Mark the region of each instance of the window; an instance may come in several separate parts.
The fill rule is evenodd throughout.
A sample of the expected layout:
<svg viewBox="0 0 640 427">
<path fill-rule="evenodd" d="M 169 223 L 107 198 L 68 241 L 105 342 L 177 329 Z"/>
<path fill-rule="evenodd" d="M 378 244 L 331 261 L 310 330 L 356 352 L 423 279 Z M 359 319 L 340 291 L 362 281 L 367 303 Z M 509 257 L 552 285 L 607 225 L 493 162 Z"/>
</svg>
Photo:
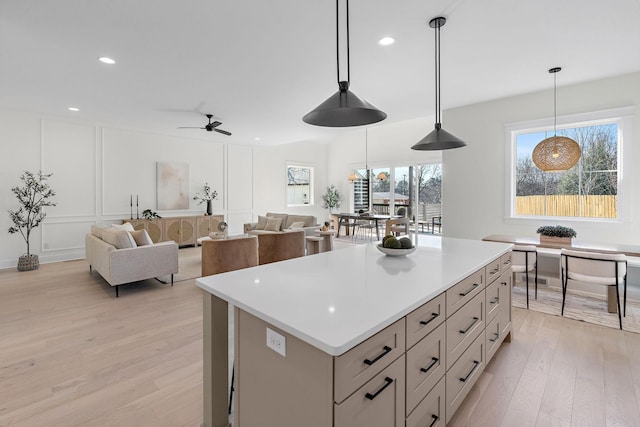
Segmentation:
<svg viewBox="0 0 640 427">
<path fill-rule="evenodd" d="M 549 217 L 595 219 L 621 219 L 620 204 L 622 165 L 622 143 L 625 126 L 625 121 L 621 116 L 613 117 L 603 112 L 590 115 L 591 120 L 576 120 L 581 116 L 575 116 L 558 127 L 557 135 L 571 138 L 577 142 L 583 152 L 577 164 L 568 171 L 556 172 L 543 172 L 534 165 L 532 158 L 532 151 L 538 143 L 553 134 L 553 126 L 543 126 L 539 127 L 520 125 L 508 132 L 512 144 L 513 158 L 510 202 L 510 215 L 516 217 Z"/>
<path fill-rule="evenodd" d="M 313 167 L 294 165 L 287 165 L 287 206 L 304 206 L 313 204 Z"/>
</svg>

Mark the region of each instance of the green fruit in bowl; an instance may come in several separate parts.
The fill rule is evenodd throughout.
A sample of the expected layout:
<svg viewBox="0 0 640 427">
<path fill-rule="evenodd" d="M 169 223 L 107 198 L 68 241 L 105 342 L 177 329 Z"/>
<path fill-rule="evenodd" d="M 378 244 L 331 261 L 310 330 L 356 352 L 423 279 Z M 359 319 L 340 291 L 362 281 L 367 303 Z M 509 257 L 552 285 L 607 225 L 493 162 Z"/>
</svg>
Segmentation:
<svg viewBox="0 0 640 427">
<path fill-rule="evenodd" d="M 402 244 L 400 242 L 396 237 L 392 236 L 390 237 L 384 241 L 383 246 L 383 247 L 387 248 L 400 249 L 402 248 Z"/>
<path fill-rule="evenodd" d="M 385 243 L 389 238 L 395 237 L 393 235 L 389 234 L 390 235 L 385 235 L 382 240 L 383 248 Z"/>
<path fill-rule="evenodd" d="M 402 237 L 399 241 L 403 249 L 411 249 L 413 246 L 413 244 L 411 240 L 407 237 Z"/>
</svg>

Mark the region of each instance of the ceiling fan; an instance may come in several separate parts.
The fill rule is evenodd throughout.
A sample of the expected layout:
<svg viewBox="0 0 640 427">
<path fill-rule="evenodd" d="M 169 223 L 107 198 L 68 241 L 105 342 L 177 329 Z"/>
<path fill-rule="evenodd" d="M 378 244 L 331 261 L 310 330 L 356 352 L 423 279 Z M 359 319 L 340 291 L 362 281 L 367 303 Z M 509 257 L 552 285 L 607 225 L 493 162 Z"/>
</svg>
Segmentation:
<svg viewBox="0 0 640 427">
<path fill-rule="evenodd" d="M 207 119 L 208 117 L 209 123 L 207 124 L 203 127 L 178 127 L 178 129 L 190 128 L 199 129 L 204 129 L 208 131 L 209 132 L 214 131 L 228 136 L 233 135 L 229 132 L 218 128 L 222 123 L 221 122 L 216 120 L 212 122 L 213 115 L 211 114 L 206 114 Z"/>
</svg>

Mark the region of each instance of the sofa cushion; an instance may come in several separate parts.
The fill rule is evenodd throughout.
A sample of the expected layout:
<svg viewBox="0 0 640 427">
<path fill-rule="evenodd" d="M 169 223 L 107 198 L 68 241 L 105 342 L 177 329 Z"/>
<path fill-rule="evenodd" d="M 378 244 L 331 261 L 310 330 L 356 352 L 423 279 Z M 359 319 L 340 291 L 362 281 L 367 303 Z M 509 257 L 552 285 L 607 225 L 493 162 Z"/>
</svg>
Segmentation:
<svg viewBox="0 0 640 427">
<path fill-rule="evenodd" d="M 305 222 L 303 221 L 297 221 L 292 223 L 291 223 L 288 229 L 297 229 L 305 227 Z"/>
<path fill-rule="evenodd" d="M 126 222 L 122 224 L 112 224 L 111 227 L 112 228 L 119 230 L 132 231 L 134 231 L 134 228 L 131 223 L 127 222 Z"/>
<path fill-rule="evenodd" d="M 102 234 L 102 240 L 112 245 L 117 249 L 121 249 L 134 248 L 138 246 L 135 241 L 129 232 L 125 230 L 105 229 Z"/>
<path fill-rule="evenodd" d="M 280 218 L 282 219 L 281 228 L 280 226 L 280 231 L 288 227 L 288 214 L 278 213 L 267 212 L 266 215 L 267 217 Z"/>
<path fill-rule="evenodd" d="M 291 228 L 291 224 L 298 222 L 304 222 L 304 227 L 307 227 L 316 225 L 316 217 L 311 215 L 288 215 L 284 224 L 282 228 Z"/>
<path fill-rule="evenodd" d="M 266 225 L 264 229 L 266 231 L 280 231 L 282 226 L 283 219 L 281 218 L 268 218 Z"/>
<path fill-rule="evenodd" d="M 131 231 L 129 232 L 133 238 L 137 246 L 142 246 L 151 245 L 154 243 L 153 242 L 148 234 L 146 230 L 142 229 L 143 230 L 137 230 Z"/>
<path fill-rule="evenodd" d="M 100 239 L 102 239 L 102 235 L 104 230 L 109 228 L 110 227 L 96 225 L 92 225 L 91 228 L 91 234 Z"/>
<path fill-rule="evenodd" d="M 254 229 L 257 230 L 264 230 L 267 224 L 267 217 L 258 215 L 258 221 Z"/>
</svg>

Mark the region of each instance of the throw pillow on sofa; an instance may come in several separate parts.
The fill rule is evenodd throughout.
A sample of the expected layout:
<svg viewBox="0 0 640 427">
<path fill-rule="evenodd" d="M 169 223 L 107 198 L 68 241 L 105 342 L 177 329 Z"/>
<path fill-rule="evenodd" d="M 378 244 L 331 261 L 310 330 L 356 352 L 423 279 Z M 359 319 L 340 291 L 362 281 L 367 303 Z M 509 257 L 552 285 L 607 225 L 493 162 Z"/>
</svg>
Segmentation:
<svg viewBox="0 0 640 427">
<path fill-rule="evenodd" d="M 102 236 L 102 240 L 112 245 L 118 249 L 136 248 L 137 244 L 129 232 L 124 230 L 108 229 L 103 231 Z"/>
<path fill-rule="evenodd" d="M 154 243 L 153 242 L 148 234 L 146 230 L 142 229 L 143 230 L 139 230 L 131 231 L 129 232 L 137 245 L 138 246 L 152 245 Z"/>
<path fill-rule="evenodd" d="M 305 226 L 305 222 L 303 221 L 296 221 L 298 222 L 293 222 L 289 227 L 289 229 L 295 229 L 304 228 Z"/>
<path fill-rule="evenodd" d="M 134 231 L 134 228 L 131 223 L 127 222 L 126 222 L 122 224 L 111 224 L 111 228 L 118 230 L 133 231 Z"/>
<path fill-rule="evenodd" d="M 258 221 L 255 227 L 255 230 L 264 230 L 267 224 L 267 222 L 268 218 L 264 216 L 258 216 Z"/>
<path fill-rule="evenodd" d="M 280 231 L 281 229 L 282 222 L 282 218 L 268 218 L 267 221 L 266 225 L 264 229 L 266 231 Z"/>
</svg>

